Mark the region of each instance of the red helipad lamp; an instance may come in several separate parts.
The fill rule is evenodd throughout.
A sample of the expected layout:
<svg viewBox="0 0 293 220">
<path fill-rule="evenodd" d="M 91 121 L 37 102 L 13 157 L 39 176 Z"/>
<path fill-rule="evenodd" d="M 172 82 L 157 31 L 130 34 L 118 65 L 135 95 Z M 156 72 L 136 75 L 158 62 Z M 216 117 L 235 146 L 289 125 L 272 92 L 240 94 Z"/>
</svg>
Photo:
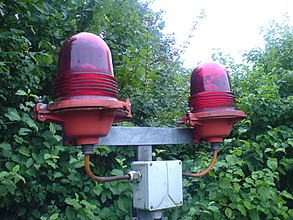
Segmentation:
<svg viewBox="0 0 293 220">
<path fill-rule="evenodd" d="M 93 145 L 98 143 L 100 137 L 106 136 L 109 132 L 113 122 L 118 122 L 126 120 L 132 117 L 131 112 L 131 105 L 128 99 L 124 102 L 118 100 L 118 92 L 117 81 L 113 73 L 112 60 L 110 50 L 105 42 L 99 37 L 90 33 L 80 33 L 72 37 L 67 41 L 63 45 L 60 52 L 57 75 L 54 81 L 53 96 L 54 94 L 54 102 L 47 104 L 39 103 L 35 106 L 34 113 L 35 120 L 42 122 L 54 122 L 62 125 L 63 129 L 63 133 L 64 145 L 82 145 L 82 149 L 85 155 L 84 160 L 86 173 L 93 179 L 97 181 L 104 182 L 126 179 L 130 179 L 130 175 L 103 177 L 96 176 L 91 172 L 89 162 L 89 155 L 93 153 Z"/>
<path fill-rule="evenodd" d="M 63 45 L 60 52 L 57 75 L 54 81 L 54 86 L 53 90 L 54 102 L 48 104 L 38 103 L 35 108 L 35 119 L 41 122 L 54 122 L 62 125 L 64 133 L 64 145 L 82 145 L 97 144 L 99 138 L 108 134 L 113 122 L 118 122 L 131 118 L 131 105 L 128 99 L 124 102 L 118 100 L 118 94 L 117 81 L 113 73 L 111 54 L 107 44 L 99 37 L 90 33 L 80 33 L 72 37 L 67 41 Z"/>
<path fill-rule="evenodd" d="M 231 88 L 228 75 L 224 67 L 216 63 L 204 63 L 195 68 L 191 75 L 191 79 L 189 103 L 190 112 L 183 116 L 182 121 L 176 122 L 179 124 L 194 127 L 194 143 L 198 143 L 201 141 L 209 142 L 213 151 L 213 158 L 208 168 L 203 172 L 194 174 L 192 173 L 183 173 L 183 176 L 194 177 L 199 177 L 208 173 L 212 168 L 216 161 L 219 146 L 219 142 L 223 142 L 223 138 L 228 136 L 231 133 L 232 127 L 236 122 L 246 117 L 245 113 L 236 109 L 235 95 L 231 92 Z"/>
<path fill-rule="evenodd" d="M 234 124 L 238 121 L 246 117 L 245 113 L 236 109 L 235 95 L 231 91 L 228 75 L 224 67 L 216 63 L 203 63 L 192 71 L 190 90 L 189 104 L 190 112 L 186 114 L 178 124 L 182 124 L 194 127 L 194 143 L 198 143 L 199 141 L 214 142 L 223 142 L 223 138 L 229 135 Z"/>
</svg>

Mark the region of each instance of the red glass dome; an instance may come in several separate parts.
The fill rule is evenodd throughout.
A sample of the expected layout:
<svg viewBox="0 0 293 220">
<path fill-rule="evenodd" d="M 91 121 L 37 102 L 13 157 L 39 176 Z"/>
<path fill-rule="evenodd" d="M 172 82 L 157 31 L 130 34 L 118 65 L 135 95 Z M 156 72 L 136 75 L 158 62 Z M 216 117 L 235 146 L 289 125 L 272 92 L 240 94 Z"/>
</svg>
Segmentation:
<svg viewBox="0 0 293 220">
<path fill-rule="evenodd" d="M 220 108 L 231 108 L 235 109 L 235 96 L 231 91 L 231 87 L 229 81 L 229 77 L 224 67 L 219 64 L 215 63 L 204 63 L 199 66 L 192 71 L 191 82 L 191 86 L 190 90 L 191 92 L 189 100 L 189 105 L 193 112 L 197 112 L 206 111 L 216 110 Z"/>
<path fill-rule="evenodd" d="M 81 33 L 76 35 L 75 35 L 65 42 L 61 48 L 58 65 L 57 77 L 54 81 L 54 96 L 56 100 L 75 99 L 82 99 L 89 96 L 92 97 L 118 98 L 118 91 L 116 78 L 114 77 L 112 63 L 111 53 L 109 48 L 105 42 L 99 37 L 90 33 Z"/>
</svg>

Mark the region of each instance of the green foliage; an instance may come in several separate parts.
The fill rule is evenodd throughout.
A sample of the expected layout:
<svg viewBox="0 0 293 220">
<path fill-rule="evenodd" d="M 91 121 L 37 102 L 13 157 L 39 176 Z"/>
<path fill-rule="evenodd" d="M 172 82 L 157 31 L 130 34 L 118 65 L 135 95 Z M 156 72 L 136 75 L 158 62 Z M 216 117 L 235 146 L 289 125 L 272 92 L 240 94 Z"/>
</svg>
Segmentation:
<svg viewBox="0 0 293 220">
<path fill-rule="evenodd" d="M 131 219 L 131 184 L 123 181 L 102 184 L 91 181 L 85 174 L 82 155 L 79 148 L 62 146 L 62 128 L 57 125 L 36 123 L 32 118 L 33 99 L 39 94 L 50 95 L 51 82 L 54 77 L 60 45 L 70 36 L 80 31 L 90 31 L 102 36 L 112 50 L 115 74 L 118 79 L 121 98 L 132 98 L 134 117 L 130 125 L 160 126 L 175 125 L 174 121 L 183 114 L 188 96 L 188 83 L 189 77 L 179 60 L 179 51 L 174 48 L 174 39 L 161 33 L 164 24 L 161 19 L 161 14 L 152 12 L 145 3 L 134 0 L 127 1 L 115 0 L 111 1 L 103 0 L 48 1 L 44 0 L 30 1 L 13 0 L 0 3 L 0 84 L 0 138 L 0 211 L 2 219 Z M 215 167 L 207 176 L 197 179 L 184 179 L 184 206 L 166 211 L 166 219 L 293 219 L 292 202 L 292 149 L 293 145 L 292 108 L 292 60 L 292 29 L 285 23 L 273 23 L 263 32 L 266 40 L 266 48 L 253 50 L 244 57 L 248 64 L 237 64 L 230 58 L 215 53 L 214 58 L 227 66 L 230 72 L 234 91 L 238 97 L 238 107 L 248 113 L 248 118 L 237 125 L 230 139 L 226 139 Z M 101 146 L 96 148 L 91 160 L 92 171 L 102 176 L 119 175 L 128 171 L 135 154 L 133 147 L 125 148 Z M 153 150 L 157 160 L 177 158 L 183 161 L 184 171 L 199 172 L 209 164 L 210 157 L 204 144 L 194 146 L 171 147 L 167 146 Z"/>
<path fill-rule="evenodd" d="M 290 219 L 287 201 L 292 200 L 292 183 L 288 184 L 287 187 L 279 185 L 282 181 L 284 183 L 287 174 L 292 172 L 292 158 L 287 157 L 287 154 L 293 146 L 292 139 L 292 128 L 283 126 L 275 128 L 271 128 L 266 134 L 258 135 L 255 140 L 244 140 L 236 138 L 226 140 L 224 144 L 228 154 L 224 154 L 221 150 L 218 162 L 214 165 L 214 170 L 205 177 L 201 179 L 189 180 L 184 180 L 186 201 L 183 207 L 177 210 L 179 216 L 183 216 L 185 207 L 188 211 L 189 219 Z M 206 164 L 197 163 L 201 166 L 206 166 Z"/>
</svg>

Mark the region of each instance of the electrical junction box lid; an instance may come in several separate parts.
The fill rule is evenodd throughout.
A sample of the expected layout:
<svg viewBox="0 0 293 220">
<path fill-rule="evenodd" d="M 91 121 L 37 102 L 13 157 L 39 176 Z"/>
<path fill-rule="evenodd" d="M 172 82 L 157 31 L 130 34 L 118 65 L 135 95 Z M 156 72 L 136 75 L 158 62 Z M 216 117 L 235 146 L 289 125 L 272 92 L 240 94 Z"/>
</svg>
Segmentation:
<svg viewBox="0 0 293 220">
<path fill-rule="evenodd" d="M 142 177 L 141 181 L 133 184 L 133 206 L 136 208 L 151 211 L 159 210 L 183 205 L 182 180 L 182 162 L 179 160 L 174 160 L 172 161 L 136 161 L 131 164 L 132 170 L 140 172 Z"/>
</svg>

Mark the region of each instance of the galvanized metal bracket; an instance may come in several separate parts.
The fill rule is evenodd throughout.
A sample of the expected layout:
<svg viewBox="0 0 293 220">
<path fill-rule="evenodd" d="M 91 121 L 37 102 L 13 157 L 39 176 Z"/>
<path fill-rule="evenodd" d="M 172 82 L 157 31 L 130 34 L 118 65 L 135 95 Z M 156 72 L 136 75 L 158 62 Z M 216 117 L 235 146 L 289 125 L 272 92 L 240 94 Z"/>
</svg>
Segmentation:
<svg viewBox="0 0 293 220">
<path fill-rule="evenodd" d="M 98 145 L 117 146 L 145 146 L 164 145 L 187 144 L 193 144 L 193 129 L 183 128 L 170 128 L 148 127 L 112 127 L 109 133 L 106 137 L 100 137 Z"/>
</svg>

